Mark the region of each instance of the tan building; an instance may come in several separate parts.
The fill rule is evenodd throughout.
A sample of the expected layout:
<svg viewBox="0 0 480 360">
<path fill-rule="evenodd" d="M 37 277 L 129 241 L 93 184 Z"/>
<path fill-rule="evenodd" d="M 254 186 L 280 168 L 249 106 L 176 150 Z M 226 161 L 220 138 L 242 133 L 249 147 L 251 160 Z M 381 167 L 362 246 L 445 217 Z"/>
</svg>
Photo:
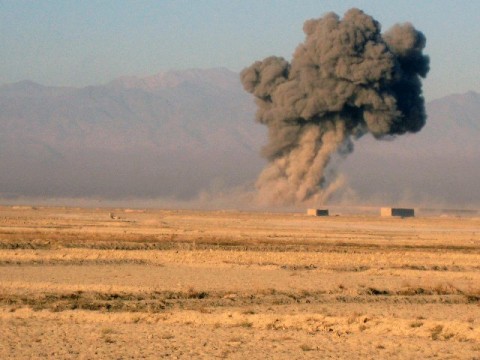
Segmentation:
<svg viewBox="0 0 480 360">
<path fill-rule="evenodd" d="M 312 216 L 327 216 L 329 215 L 329 211 L 326 209 L 308 209 L 307 211 L 307 215 Z"/>
<path fill-rule="evenodd" d="M 390 217 L 394 216 L 401 217 L 414 217 L 414 209 L 408 208 L 390 208 L 384 207 L 382 208 L 381 209 L 381 216 L 384 217 Z"/>
</svg>

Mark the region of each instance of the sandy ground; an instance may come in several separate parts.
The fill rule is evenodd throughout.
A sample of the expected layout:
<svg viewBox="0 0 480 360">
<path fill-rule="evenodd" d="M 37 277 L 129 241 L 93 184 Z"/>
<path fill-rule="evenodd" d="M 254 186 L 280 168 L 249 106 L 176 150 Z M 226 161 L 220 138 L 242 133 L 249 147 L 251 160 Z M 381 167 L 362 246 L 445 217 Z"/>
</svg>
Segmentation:
<svg viewBox="0 0 480 360">
<path fill-rule="evenodd" d="M 421 217 L 401 219 L 372 216 L 350 216 L 310 217 L 299 214 L 275 214 L 232 212 L 157 211 L 149 210 L 9 207 L 0 207 L 0 359 L 60 358 L 77 359 L 197 358 L 268 359 L 345 358 L 352 359 L 403 358 L 480 359 L 480 217 Z"/>
</svg>

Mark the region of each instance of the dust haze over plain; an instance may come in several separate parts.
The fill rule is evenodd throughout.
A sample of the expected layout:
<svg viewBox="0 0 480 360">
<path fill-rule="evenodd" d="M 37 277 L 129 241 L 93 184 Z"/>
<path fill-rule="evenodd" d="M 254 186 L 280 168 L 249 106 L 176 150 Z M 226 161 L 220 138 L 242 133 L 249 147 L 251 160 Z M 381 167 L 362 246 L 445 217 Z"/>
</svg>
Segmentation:
<svg viewBox="0 0 480 360">
<path fill-rule="evenodd" d="M 266 163 L 259 154 L 267 136 L 265 127 L 254 122 L 255 108 L 251 95 L 243 90 L 238 73 L 224 69 L 211 69 L 162 73 L 146 78 L 125 78 L 100 86 L 81 88 L 47 87 L 28 82 L 0 86 L 0 196 L 6 203 L 37 203 L 43 199 L 60 199 L 55 203 L 70 203 L 91 204 L 119 202 L 124 206 L 141 206 L 147 201 L 151 206 L 255 209 L 255 204 L 249 199 L 242 201 L 242 189 L 250 189 Z M 345 177 L 345 188 L 333 194 L 330 204 L 384 205 L 393 204 L 405 206 L 480 207 L 479 177 L 480 93 L 469 92 L 437 99 L 426 104 L 428 120 L 421 132 L 400 136 L 393 141 L 378 141 L 368 134 L 357 140 L 355 151 L 338 164 L 338 171 Z"/>
<path fill-rule="evenodd" d="M 256 62 L 241 72 L 241 80 L 245 90 L 254 95 L 257 106 L 256 120 L 268 128 L 268 143 L 263 149 L 263 155 L 270 161 L 258 178 L 256 185 L 261 201 L 280 205 L 306 203 L 320 204 L 326 202 L 330 196 L 341 185 L 341 178 L 336 176 L 334 164 L 330 164 L 333 153 L 346 155 L 354 150 L 352 139 L 357 139 L 369 132 L 376 138 L 417 132 L 424 126 L 426 118 L 420 80 L 428 74 L 430 58 L 422 53 L 426 43 L 425 36 L 408 23 L 396 25 L 382 35 L 380 23 L 358 9 L 348 10 L 342 19 L 334 13 L 329 13 L 321 18 L 306 21 L 303 28 L 307 38 L 297 48 L 290 63 L 283 58 L 272 56 Z"/>
</svg>

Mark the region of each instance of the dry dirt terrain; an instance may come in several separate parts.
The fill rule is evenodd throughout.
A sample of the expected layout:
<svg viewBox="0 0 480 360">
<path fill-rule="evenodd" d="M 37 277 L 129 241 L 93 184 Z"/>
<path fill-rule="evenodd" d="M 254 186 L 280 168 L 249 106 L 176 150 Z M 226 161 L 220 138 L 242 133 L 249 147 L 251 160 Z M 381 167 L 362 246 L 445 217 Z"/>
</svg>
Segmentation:
<svg viewBox="0 0 480 360">
<path fill-rule="evenodd" d="M 378 216 L 352 216 L 308 217 L 302 214 L 172 211 L 149 210 L 10 207 L 0 208 L 0 359 L 56 358 L 61 359 L 139 359 L 143 358 L 198 359 L 224 358 L 239 359 L 358 359 L 401 358 L 480 359 L 480 216 L 452 217 L 382 218 Z"/>
</svg>

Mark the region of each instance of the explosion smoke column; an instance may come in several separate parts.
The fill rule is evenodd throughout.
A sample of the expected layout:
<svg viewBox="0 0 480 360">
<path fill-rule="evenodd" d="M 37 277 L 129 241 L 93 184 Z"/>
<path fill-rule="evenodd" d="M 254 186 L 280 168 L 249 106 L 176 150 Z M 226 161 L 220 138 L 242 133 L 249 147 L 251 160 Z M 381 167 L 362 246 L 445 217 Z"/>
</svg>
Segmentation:
<svg viewBox="0 0 480 360">
<path fill-rule="evenodd" d="M 280 204 L 323 203 L 338 186 L 339 178 L 329 179 L 325 170 L 334 152 L 345 155 L 353 151 L 353 140 L 369 132 L 376 138 L 419 131 L 424 125 L 426 119 L 420 77 L 424 78 L 429 70 L 429 58 L 422 53 L 426 43 L 425 36 L 409 23 L 395 25 L 387 32 L 382 35 L 380 23 L 358 9 L 349 9 L 341 20 L 335 13 L 329 13 L 320 18 L 306 21 L 303 29 L 306 35 L 305 41 L 296 48 L 291 63 L 280 57 L 272 56 L 256 62 L 241 72 L 241 80 L 245 90 L 253 94 L 257 105 L 256 120 L 268 127 L 269 140 L 262 153 L 270 161 L 258 178 L 256 185 L 261 199 L 266 202 Z"/>
</svg>

